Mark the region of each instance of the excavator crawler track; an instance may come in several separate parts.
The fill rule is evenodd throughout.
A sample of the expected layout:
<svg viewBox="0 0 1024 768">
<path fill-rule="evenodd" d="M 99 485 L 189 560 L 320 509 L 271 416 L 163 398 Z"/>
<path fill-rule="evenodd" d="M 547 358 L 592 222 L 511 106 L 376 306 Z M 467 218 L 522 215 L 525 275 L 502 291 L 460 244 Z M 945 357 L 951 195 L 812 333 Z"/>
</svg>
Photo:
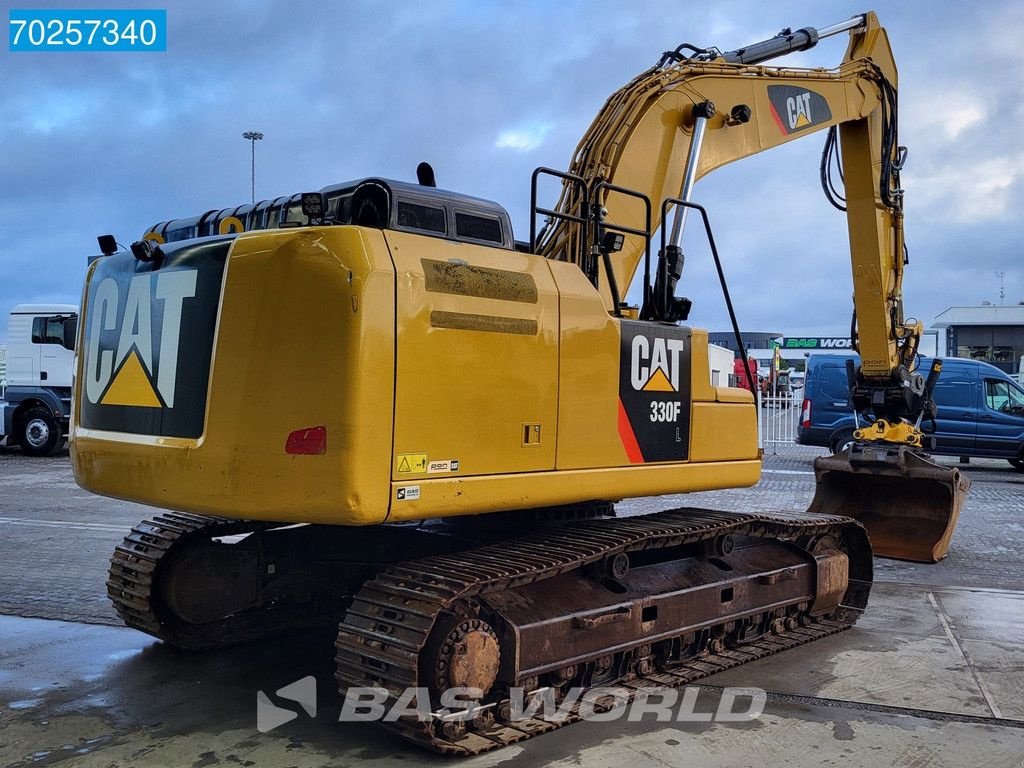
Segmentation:
<svg viewBox="0 0 1024 768">
<path fill-rule="evenodd" d="M 337 526 L 296 526 L 273 522 L 231 519 L 178 512 L 161 513 L 136 525 L 111 555 L 107 584 L 108 596 L 125 624 L 181 648 L 202 651 L 257 640 L 287 630 L 316 626 L 336 626 L 354 592 L 371 576 L 400 559 L 396 553 L 409 557 L 423 557 L 502 538 L 512 526 L 527 524 L 538 526 L 551 519 L 566 524 L 614 512 L 610 503 L 582 503 L 568 507 L 530 510 L 480 518 L 480 525 L 435 526 L 431 529 L 411 525 L 352 528 Z M 250 606 L 197 620 L 182 616 L 168 596 L 173 591 L 195 601 L 231 591 L 226 573 L 244 568 L 251 579 Z M 239 537 L 249 533 L 258 542 L 248 549 L 249 560 L 231 563 L 229 546 L 209 548 L 223 537 Z M 205 575 L 182 582 L 182 573 L 196 570 L 197 561 Z M 283 578 L 292 588 L 274 588 L 273 582 Z M 207 551 L 210 557 L 196 559 L 196 552 Z"/>
<path fill-rule="evenodd" d="M 437 632 L 445 633 L 455 620 L 476 634 L 480 647 L 492 645 L 491 635 L 475 630 L 490 604 L 500 604 L 505 596 L 538 583 L 611 561 L 620 553 L 639 558 L 683 547 L 701 547 L 728 536 L 788 542 L 785 546 L 813 548 L 813 542 L 826 538 L 837 545 L 849 560 L 845 591 L 829 610 L 812 616 L 813 606 L 762 609 L 741 621 L 732 620 L 717 626 L 679 627 L 676 639 L 659 639 L 656 646 L 691 649 L 677 659 L 657 658 L 650 638 L 636 637 L 631 647 L 585 660 L 575 653 L 566 663 L 583 687 L 661 688 L 685 685 L 713 673 L 830 635 L 851 627 L 866 606 L 872 575 L 871 549 L 864 528 L 846 517 L 792 513 L 745 514 L 683 508 L 635 518 L 592 520 L 481 548 L 405 562 L 383 569 L 356 594 L 340 627 L 336 643 L 336 677 L 343 694 L 350 687 L 386 689 L 390 708 L 411 688 L 429 688 L 431 667 L 423 658 L 438 648 Z M 580 719 L 578 700 L 563 720 L 512 718 L 508 686 L 522 686 L 527 692 L 540 690 L 551 675 L 499 680 L 478 703 L 491 713 L 485 717 L 458 724 L 442 717 L 405 716 L 384 725 L 398 735 L 437 752 L 455 755 L 472 755 L 529 738 Z M 605 620 L 600 618 L 577 626 L 596 626 Z M 744 637 L 741 627 L 761 629 Z M 598 680 L 597 664 L 606 672 Z"/>
<path fill-rule="evenodd" d="M 212 649 L 254 640 L 286 629 L 330 621 L 330 615 L 318 616 L 293 610 L 287 606 L 263 608 L 230 616 L 218 621 L 196 624 L 181 620 L 167 609 L 160 587 L 165 566 L 176 555 L 201 540 L 267 530 L 280 524 L 237 520 L 181 513 L 164 513 L 144 521 L 135 526 L 111 556 L 107 585 L 108 594 L 118 614 L 127 625 L 181 648 L 196 650 Z"/>
</svg>

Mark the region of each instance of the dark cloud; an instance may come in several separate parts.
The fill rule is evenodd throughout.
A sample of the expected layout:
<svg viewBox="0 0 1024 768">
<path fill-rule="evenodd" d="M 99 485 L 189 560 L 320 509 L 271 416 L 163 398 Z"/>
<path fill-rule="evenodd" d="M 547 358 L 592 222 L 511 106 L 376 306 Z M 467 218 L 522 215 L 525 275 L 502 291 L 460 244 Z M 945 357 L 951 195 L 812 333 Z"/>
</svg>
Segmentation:
<svg viewBox="0 0 1024 768">
<path fill-rule="evenodd" d="M 648 2 L 466 2 L 424 3 L 168 2 L 168 51 L 164 54 L 14 54 L 0 50 L 0 202 L 5 215 L 0 242 L 0 315 L 20 301 L 77 301 L 86 257 L 103 231 L 130 242 L 156 221 L 245 202 L 249 191 L 249 149 L 240 132 L 257 128 L 267 136 L 257 147 L 257 196 L 270 197 L 370 174 L 411 179 L 417 161 L 430 159 L 443 186 L 497 200 L 509 208 L 520 236 L 526 235 L 529 175 L 535 165 L 566 167 L 577 142 L 609 93 L 682 40 L 731 48 L 769 36 L 782 26 L 825 25 L 864 9 L 846 2 L 671 4 Z M 945 306 L 998 299 L 997 271 L 1005 271 L 1008 300 L 1024 299 L 1024 282 L 1018 269 L 1021 228 L 1018 217 L 1024 162 L 1018 127 L 1024 110 L 1024 81 L 1017 48 L 1024 23 L 1014 2 L 984 4 L 965 19 L 963 5 L 945 2 L 881 7 L 901 70 L 902 139 L 912 150 L 905 176 L 912 262 L 906 283 L 907 308 L 929 323 Z M 844 219 L 824 201 L 816 181 L 820 136 L 727 167 L 700 182 L 696 195 L 710 210 L 741 322 L 746 327 L 842 333 L 848 328 L 851 285 Z M 727 323 L 716 278 L 700 239 L 690 230 L 685 292 L 695 299 L 694 323 L 722 329 Z M 830 66 L 842 57 L 843 43 L 829 41 L 792 59 L 794 65 Z M 59 0 L 52 7 L 94 7 L 96 3 Z M 11 2 L 0 3 L 4 19 Z"/>
</svg>

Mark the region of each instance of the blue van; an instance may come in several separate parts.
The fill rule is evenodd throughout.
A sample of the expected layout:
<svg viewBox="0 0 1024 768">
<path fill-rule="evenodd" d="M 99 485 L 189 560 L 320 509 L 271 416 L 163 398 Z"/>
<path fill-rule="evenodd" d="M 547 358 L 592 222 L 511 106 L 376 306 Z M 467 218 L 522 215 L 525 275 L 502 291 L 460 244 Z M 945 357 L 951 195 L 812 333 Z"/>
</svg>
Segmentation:
<svg viewBox="0 0 1024 768">
<path fill-rule="evenodd" d="M 985 362 L 956 358 L 943 358 L 943 368 L 934 393 L 937 411 L 934 425 L 926 422 L 921 427 L 935 438 L 934 454 L 961 456 L 1004 458 L 1019 470 L 1024 471 L 1024 390 L 1003 371 Z M 799 444 L 827 447 L 835 453 L 853 442 L 854 420 L 849 403 L 846 361 L 852 358 L 859 364 L 858 356 L 847 354 L 811 355 L 807 361 L 804 396 L 797 437 Z M 929 371 L 931 358 L 921 357 L 918 371 Z"/>
</svg>

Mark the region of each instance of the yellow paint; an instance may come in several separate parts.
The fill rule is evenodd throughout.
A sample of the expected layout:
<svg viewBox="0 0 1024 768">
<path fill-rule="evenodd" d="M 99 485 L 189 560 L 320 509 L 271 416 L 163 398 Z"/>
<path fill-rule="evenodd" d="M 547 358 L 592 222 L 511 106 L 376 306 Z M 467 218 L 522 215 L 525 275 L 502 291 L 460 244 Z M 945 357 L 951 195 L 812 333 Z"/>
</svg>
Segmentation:
<svg viewBox="0 0 1024 768">
<path fill-rule="evenodd" d="M 565 504 L 580 501 L 581 489 L 585 489 L 590 498 L 615 500 L 672 493 L 752 486 L 759 481 L 761 461 L 753 459 L 744 461 L 727 461 L 681 464 L 665 463 L 597 469 L 515 474 L 481 477 L 447 477 L 417 481 L 420 492 L 419 499 L 397 501 L 392 507 L 389 522 L 395 522 L 508 510 L 512 499 L 518 508 Z M 393 485 L 394 491 L 406 485 L 404 481 Z"/>
<path fill-rule="evenodd" d="M 671 392 L 676 391 L 667 376 L 661 368 L 656 368 L 642 389 L 646 391 Z"/>
<path fill-rule="evenodd" d="M 242 221 L 237 217 L 233 216 L 229 216 L 220 221 L 218 228 L 219 234 L 240 233 L 244 231 L 244 226 Z"/>
<path fill-rule="evenodd" d="M 883 419 L 878 419 L 870 425 L 854 432 L 855 439 L 870 442 L 881 442 L 897 444 L 903 444 L 918 448 L 922 446 L 923 433 L 912 424 L 905 422 L 891 423 Z"/>
<path fill-rule="evenodd" d="M 164 244 L 165 240 L 163 236 L 158 233 L 154 232 L 149 232 L 144 235 L 142 239 L 154 242 L 158 244 Z"/>
<path fill-rule="evenodd" d="M 395 447 L 408 446 L 436 458 L 460 457 L 460 475 L 483 475 L 555 469 L 555 438 L 547 429 L 540 445 L 523 447 L 523 423 L 555 424 L 557 419 L 559 317 L 557 288 L 546 258 L 507 250 L 454 242 L 395 231 L 385 231 L 396 273 L 397 308 L 397 359 L 393 430 Z M 528 276 L 535 289 L 535 301 L 523 301 L 520 293 L 495 291 L 486 296 L 428 290 L 424 264 L 426 254 L 428 270 L 432 262 L 453 263 L 483 270 L 499 270 Z M 510 332 L 484 328 L 438 327 L 430 318 L 442 313 L 506 318 L 533 329 L 527 334 L 509 324 Z M 399 466 L 397 453 L 389 466 Z"/>
<path fill-rule="evenodd" d="M 100 401 L 104 405 L 111 405 L 159 408 L 162 404 L 155 391 L 136 350 L 133 348 L 125 360 L 122 366 Z"/>
<path fill-rule="evenodd" d="M 714 387 L 715 399 L 716 402 L 730 403 L 744 403 L 753 404 L 755 401 L 753 394 L 748 390 L 744 388 L 732 387 Z"/>
<path fill-rule="evenodd" d="M 731 461 L 739 457 L 757 458 L 757 440 L 756 407 L 751 399 L 746 403 L 707 403 L 697 402 L 693 404 L 690 441 L 691 448 L 690 461 L 695 462 L 708 462 Z M 732 390 L 740 393 L 747 390 Z"/>
<path fill-rule="evenodd" d="M 558 470 L 621 466 L 630 464 L 617 430 L 619 378 L 618 353 L 620 342 L 619 322 L 605 311 L 600 295 L 575 264 L 553 261 L 548 264 L 558 287 L 560 312 L 565 321 L 561 324 L 557 381 L 558 413 L 556 437 L 556 466 Z"/>
</svg>

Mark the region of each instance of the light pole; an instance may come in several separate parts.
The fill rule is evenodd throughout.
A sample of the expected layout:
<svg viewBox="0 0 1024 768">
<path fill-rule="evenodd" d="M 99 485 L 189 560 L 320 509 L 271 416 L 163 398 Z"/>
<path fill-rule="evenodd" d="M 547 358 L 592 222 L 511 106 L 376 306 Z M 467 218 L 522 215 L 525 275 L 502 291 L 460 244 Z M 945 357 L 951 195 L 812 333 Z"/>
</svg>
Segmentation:
<svg viewBox="0 0 1024 768">
<path fill-rule="evenodd" d="M 247 131 L 242 134 L 243 138 L 251 142 L 251 203 L 255 204 L 255 142 L 264 138 L 264 134 L 257 131 Z"/>
</svg>

